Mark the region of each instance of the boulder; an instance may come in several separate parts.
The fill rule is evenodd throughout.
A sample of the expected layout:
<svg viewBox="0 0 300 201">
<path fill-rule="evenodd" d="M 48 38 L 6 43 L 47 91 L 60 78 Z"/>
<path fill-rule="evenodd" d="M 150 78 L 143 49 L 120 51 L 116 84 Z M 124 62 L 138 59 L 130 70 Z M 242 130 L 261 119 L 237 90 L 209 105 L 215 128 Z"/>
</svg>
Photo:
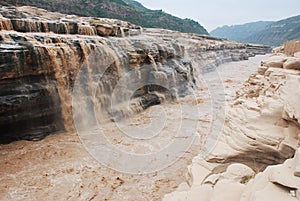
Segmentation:
<svg viewBox="0 0 300 201">
<path fill-rule="evenodd" d="M 283 68 L 287 69 L 291 69 L 300 70 L 300 58 L 297 58 L 293 57 L 288 59 L 286 59 L 288 60 L 284 62 L 283 67 Z"/>
<path fill-rule="evenodd" d="M 283 68 L 283 64 L 286 60 L 286 56 L 281 54 L 277 54 L 279 55 L 275 55 L 269 58 L 270 59 L 266 61 L 262 61 L 262 66 L 268 67 L 279 68 Z"/>
<path fill-rule="evenodd" d="M 287 188 L 295 190 L 299 190 L 300 188 L 300 177 L 296 177 L 294 174 L 295 162 L 297 161 L 294 159 L 288 159 L 284 164 L 272 167 L 271 172 L 269 176 L 269 181 L 275 184 L 277 184 Z"/>
<path fill-rule="evenodd" d="M 258 69 L 258 73 L 261 75 L 264 75 L 268 68 L 269 67 L 264 66 L 260 66 Z"/>
<path fill-rule="evenodd" d="M 251 178 L 255 175 L 255 173 L 251 168 L 247 166 L 242 164 L 239 164 L 235 163 L 237 164 L 232 164 L 229 166 L 228 167 L 226 171 L 223 175 L 223 178 L 233 181 L 237 183 L 245 183 Z"/>
<path fill-rule="evenodd" d="M 107 24 L 94 23 L 96 24 L 90 24 L 94 26 L 95 26 L 97 33 L 97 35 L 107 37 L 111 35 L 111 34 L 115 32 L 114 29 L 115 28 L 111 25 Z"/>
</svg>

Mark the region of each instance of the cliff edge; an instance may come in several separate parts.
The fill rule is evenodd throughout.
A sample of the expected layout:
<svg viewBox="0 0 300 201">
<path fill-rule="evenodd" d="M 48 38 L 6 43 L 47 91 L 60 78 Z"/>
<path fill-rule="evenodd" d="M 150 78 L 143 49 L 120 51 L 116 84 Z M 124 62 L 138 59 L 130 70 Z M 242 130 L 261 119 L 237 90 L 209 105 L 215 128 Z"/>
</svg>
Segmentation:
<svg viewBox="0 0 300 201">
<path fill-rule="evenodd" d="M 86 84 L 85 93 L 93 92 L 93 84 L 99 85 L 97 94 L 83 94 L 93 99 L 85 100 L 85 105 L 101 106 L 100 114 L 105 114 L 112 120 L 121 118 L 126 115 L 121 108 L 108 108 L 113 90 L 124 75 L 130 71 L 137 76 L 129 79 L 134 79 L 138 82 L 151 81 L 152 84 L 145 84 L 139 89 L 123 89 L 122 94 L 132 94 L 132 100 L 138 102 L 137 106 L 132 108 L 133 112 L 161 102 L 161 97 L 154 95 L 149 96 L 149 92 L 157 91 L 172 100 L 190 93 L 197 84 L 197 75 L 203 72 L 212 70 L 218 65 L 225 62 L 243 60 L 258 54 L 263 54 L 269 51 L 269 46 L 253 46 L 241 43 L 226 41 L 206 36 L 178 32 L 160 29 L 145 29 L 130 23 L 114 19 L 86 17 L 49 12 L 42 9 L 31 7 L 9 7 L 1 6 L 0 11 L 0 72 L 1 94 L 0 127 L 1 131 L 0 138 L 0 143 L 6 143 L 16 140 L 39 140 L 50 134 L 54 133 L 74 130 L 72 104 L 72 94 L 79 72 L 86 71 L 88 79 Z M 91 64 L 99 66 L 91 69 Z M 163 84 L 169 88 L 156 86 Z M 125 100 L 121 98 L 118 103 Z M 96 84 L 94 78 L 98 79 Z"/>
<path fill-rule="evenodd" d="M 269 60 L 263 61 L 257 73 L 252 75 L 241 89 L 237 91 L 235 99 L 231 105 L 224 123 L 223 129 L 218 138 L 213 139 L 215 143 L 213 147 L 207 147 L 203 149 L 201 154 L 194 158 L 192 164 L 188 167 L 187 183 L 181 185 L 177 191 L 165 196 L 164 200 L 196 200 L 200 201 L 217 200 L 232 200 L 251 201 L 276 200 L 280 201 L 285 200 L 293 201 L 300 200 L 300 182 L 299 167 L 300 123 L 299 115 L 300 109 L 297 101 L 300 97 L 300 92 L 298 87 L 300 79 L 300 72 L 299 41 L 289 41 L 283 46 L 275 49 Z"/>
</svg>

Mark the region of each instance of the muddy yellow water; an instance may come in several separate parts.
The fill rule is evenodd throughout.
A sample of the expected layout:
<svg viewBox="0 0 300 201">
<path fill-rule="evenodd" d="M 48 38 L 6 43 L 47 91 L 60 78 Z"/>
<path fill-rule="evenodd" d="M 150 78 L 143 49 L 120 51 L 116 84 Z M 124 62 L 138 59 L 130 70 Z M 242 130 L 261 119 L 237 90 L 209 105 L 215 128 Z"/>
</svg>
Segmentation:
<svg viewBox="0 0 300 201">
<path fill-rule="evenodd" d="M 44 140 L 37 142 L 20 141 L 5 145 L 0 145 L 0 200 L 136 200 L 161 200 L 164 194 L 174 191 L 185 178 L 187 167 L 191 162 L 192 158 L 200 153 L 212 128 L 214 118 L 218 118 L 219 114 L 214 114 L 217 112 L 226 114 L 226 101 L 230 101 L 234 95 L 235 91 L 250 74 L 256 71 L 259 61 L 265 57 L 261 56 L 250 60 L 225 64 L 219 67 L 216 72 L 208 73 L 200 77 L 199 87 L 192 95 L 182 98 L 175 102 L 154 106 L 141 113 L 120 122 L 113 122 L 103 123 L 98 127 L 76 133 L 63 133 L 49 136 Z"/>
</svg>

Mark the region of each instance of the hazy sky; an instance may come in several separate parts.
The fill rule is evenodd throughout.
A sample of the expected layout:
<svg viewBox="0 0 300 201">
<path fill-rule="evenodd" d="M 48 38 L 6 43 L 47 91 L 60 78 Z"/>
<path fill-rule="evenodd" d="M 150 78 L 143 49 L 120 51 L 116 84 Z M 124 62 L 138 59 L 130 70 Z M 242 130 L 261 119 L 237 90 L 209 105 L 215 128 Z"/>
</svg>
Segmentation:
<svg viewBox="0 0 300 201">
<path fill-rule="evenodd" d="M 274 21 L 286 18 L 291 16 L 300 15 L 300 0 L 137 0 L 150 9 L 161 9 L 166 12 L 182 18 L 190 18 L 197 21 L 209 31 L 219 26 L 226 25 L 241 24 L 249 22 L 264 20 L 270 20 Z"/>
</svg>

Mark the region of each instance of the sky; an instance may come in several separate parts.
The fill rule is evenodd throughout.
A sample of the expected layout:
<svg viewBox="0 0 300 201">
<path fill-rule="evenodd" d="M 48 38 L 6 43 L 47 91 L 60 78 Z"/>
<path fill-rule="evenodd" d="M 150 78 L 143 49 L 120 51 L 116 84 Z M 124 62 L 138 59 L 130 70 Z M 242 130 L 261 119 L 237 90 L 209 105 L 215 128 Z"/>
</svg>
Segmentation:
<svg viewBox="0 0 300 201">
<path fill-rule="evenodd" d="M 155 10 L 161 9 L 166 12 L 181 18 L 189 18 L 197 21 L 209 31 L 210 31 L 220 26 L 241 24 L 249 22 L 261 21 L 276 21 L 300 14 L 300 0 L 136 0 L 141 3 L 146 7 Z"/>
</svg>

